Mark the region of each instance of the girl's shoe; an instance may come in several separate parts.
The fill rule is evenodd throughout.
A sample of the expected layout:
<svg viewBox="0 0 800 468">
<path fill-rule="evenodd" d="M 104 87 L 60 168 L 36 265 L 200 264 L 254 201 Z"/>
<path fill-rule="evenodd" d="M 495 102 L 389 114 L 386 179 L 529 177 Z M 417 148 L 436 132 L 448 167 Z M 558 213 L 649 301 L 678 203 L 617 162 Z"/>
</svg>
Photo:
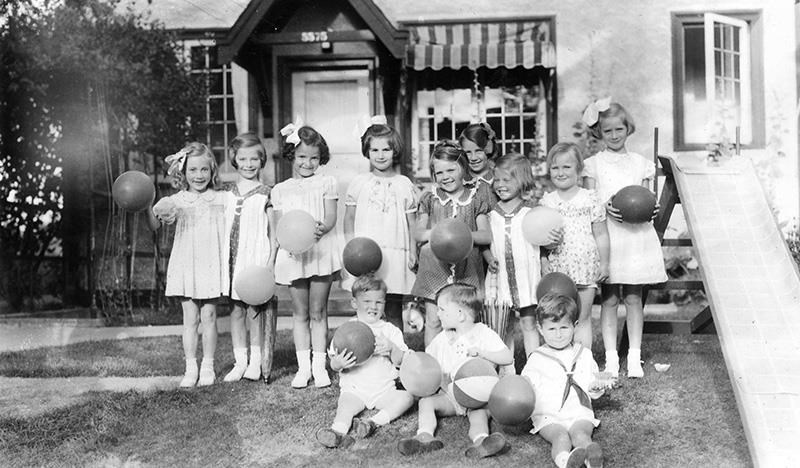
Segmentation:
<svg viewBox="0 0 800 468">
<path fill-rule="evenodd" d="M 243 378 L 249 380 L 254 381 L 258 381 L 261 376 L 261 369 L 260 362 L 251 360 L 250 364 L 247 366 L 246 370 L 243 375 Z"/>
<path fill-rule="evenodd" d="M 374 434 L 377 427 L 376 423 L 370 419 L 354 418 L 352 423 L 354 436 L 357 438 L 361 439 L 369 437 Z"/>
<path fill-rule="evenodd" d="M 224 382 L 235 382 L 241 380 L 246 371 L 246 367 L 236 364 L 229 373 L 224 376 Z"/>
<path fill-rule="evenodd" d="M 599 444 L 595 442 L 593 442 L 586 446 L 586 459 L 585 464 L 587 468 L 602 468 L 604 459 L 602 450 Z"/>
<path fill-rule="evenodd" d="M 583 468 L 587 457 L 585 449 L 575 447 L 569 454 L 565 468 Z"/>
<path fill-rule="evenodd" d="M 353 438 L 346 434 L 341 434 L 330 428 L 322 427 L 316 433 L 316 438 L 319 443 L 328 448 L 340 448 L 344 449 L 349 447 L 355 442 Z"/>
<path fill-rule="evenodd" d="M 189 388 L 193 387 L 197 384 L 198 378 L 198 373 L 196 369 L 193 371 L 187 370 L 180 382 L 179 385 L 180 388 Z"/>
<path fill-rule="evenodd" d="M 205 367 L 201 367 L 199 374 L 199 379 L 196 384 L 199 386 L 208 386 L 213 384 L 215 379 L 215 374 L 213 368 Z"/>
<path fill-rule="evenodd" d="M 629 357 L 627 361 L 627 376 L 630 378 L 643 378 L 644 373 L 641 361 L 638 359 L 632 359 Z"/>
<path fill-rule="evenodd" d="M 301 370 L 298 370 L 291 382 L 291 386 L 296 389 L 306 388 L 312 376 L 310 372 Z"/>
<path fill-rule="evenodd" d="M 331 385 L 331 381 L 326 369 L 322 368 L 323 369 L 316 369 L 312 368 L 312 373 L 316 387 L 321 388 L 327 387 Z"/>
</svg>

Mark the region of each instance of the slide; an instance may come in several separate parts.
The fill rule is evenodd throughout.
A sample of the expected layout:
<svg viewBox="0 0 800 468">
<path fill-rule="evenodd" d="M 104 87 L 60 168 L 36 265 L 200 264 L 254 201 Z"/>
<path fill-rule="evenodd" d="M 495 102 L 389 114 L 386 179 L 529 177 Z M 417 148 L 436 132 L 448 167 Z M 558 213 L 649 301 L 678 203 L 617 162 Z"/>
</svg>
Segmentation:
<svg viewBox="0 0 800 468">
<path fill-rule="evenodd" d="M 704 284 L 754 464 L 758 467 L 797 466 L 800 440 L 800 274 L 782 237 L 750 160 L 739 156 L 713 166 L 694 155 L 669 156 L 682 207 L 700 264 Z"/>
</svg>

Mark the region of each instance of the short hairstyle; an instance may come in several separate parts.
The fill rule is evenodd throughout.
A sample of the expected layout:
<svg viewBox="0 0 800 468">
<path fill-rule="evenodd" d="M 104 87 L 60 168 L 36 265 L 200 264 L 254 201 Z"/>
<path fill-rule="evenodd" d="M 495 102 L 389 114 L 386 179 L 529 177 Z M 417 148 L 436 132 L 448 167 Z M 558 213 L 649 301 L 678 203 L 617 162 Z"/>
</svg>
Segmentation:
<svg viewBox="0 0 800 468">
<path fill-rule="evenodd" d="M 189 158 L 200 157 L 207 159 L 209 161 L 211 170 L 211 177 L 208 187 L 212 189 L 216 189 L 218 182 L 217 177 L 218 167 L 216 159 L 213 153 L 205 144 L 198 142 L 190 142 L 180 151 L 186 154 L 180 171 L 173 174 L 173 178 L 170 184 L 175 188 L 181 190 L 188 190 L 188 183 L 186 177 L 186 172 L 187 162 Z"/>
<path fill-rule="evenodd" d="M 303 126 L 298 131 L 300 142 L 296 146 L 294 143 L 284 142 L 282 156 L 287 160 L 292 161 L 294 158 L 296 148 L 301 142 L 307 146 L 319 148 L 320 164 L 324 165 L 329 162 L 330 156 L 329 148 L 324 138 L 321 134 L 311 127 L 307 126 Z"/>
<path fill-rule="evenodd" d="M 483 306 L 483 302 L 476 287 L 465 283 L 457 283 L 449 284 L 440 289 L 436 296 L 436 301 L 443 300 L 448 300 L 465 308 L 468 310 L 473 321 L 478 321 Z"/>
<path fill-rule="evenodd" d="M 482 122 L 468 125 L 461 133 L 459 137 L 459 143 L 463 146 L 464 140 L 469 140 L 475 144 L 486 153 L 488 159 L 493 159 L 499 155 L 499 146 L 496 140 L 496 135 L 494 131 L 488 123 Z M 492 148 L 492 152 L 486 152 L 486 148 L 491 144 Z"/>
<path fill-rule="evenodd" d="M 265 166 L 267 159 L 266 151 L 259 137 L 255 133 L 250 132 L 237 135 L 228 145 L 228 155 L 230 163 L 235 169 L 239 169 L 236 160 L 236 155 L 241 148 L 247 148 L 256 147 L 261 163 L 261 169 Z"/>
<path fill-rule="evenodd" d="M 388 289 L 386 284 L 382 279 L 377 277 L 372 274 L 364 274 L 355 279 L 351 289 L 352 295 L 355 299 L 362 293 L 370 291 L 382 291 L 385 295 Z"/>
<path fill-rule="evenodd" d="M 549 320 L 557 322 L 561 320 L 566 316 L 571 324 L 578 320 L 578 305 L 572 297 L 551 292 L 544 295 L 539 301 L 537 308 L 537 321 L 540 326 L 545 320 Z"/>
<path fill-rule="evenodd" d="M 577 144 L 570 142 L 558 142 L 549 151 L 546 157 L 546 162 L 548 173 L 556 157 L 565 154 L 572 154 L 572 155 L 576 161 L 576 168 L 579 178 L 584 169 L 584 160 L 582 152 L 580 148 Z"/>
<path fill-rule="evenodd" d="M 626 127 L 628 131 L 627 134 L 630 135 L 634 133 L 636 128 L 633 118 L 623 106 L 616 102 L 612 102 L 607 110 L 600 112 L 596 123 L 590 126 L 590 131 L 593 137 L 600 139 L 602 138 L 601 123 L 604 118 L 620 117 L 623 123 Z"/>
<path fill-rule="evenodd" d="M 387 125 L 379 124 L 374 124 L 367 128 L 361 139 L 361 148 L 363 156 L 369 159 L 369 151 L 372 140 L 378 138 L 383 138 L 387 140 L 389 146 L 393 152 L 393 165 L 399 164 L 404 150 L 403 141 L 399 134 L 394 128 Z"/>
<path fill-rule="evenodd" d="M 462 167 L 463 173 L 463 177 L 467 177 L 469 173 L 469 163 L 465 152 L 458 142 L 454 140 L 440 140 L 435 145 L 433 151 L 430 156 L 429 167 L 431 175 L 435 183 L 434 166 L 434 161 L 438 160 L 441 161 L 456 162 Z"/>
<path fill-rule="evenodd" d="M 500 170 L 508 171 L 513 179 L 519 184 L 522 198 L 527 200 L 532 199 L 535 186 L 535 182 L 529 160 L 520 154 L 512 152 L 498 158 L 495 163 L 495 171 Z M 496 171 L 495 173 L 495 181 L 497 180 Z"/>
</svg>

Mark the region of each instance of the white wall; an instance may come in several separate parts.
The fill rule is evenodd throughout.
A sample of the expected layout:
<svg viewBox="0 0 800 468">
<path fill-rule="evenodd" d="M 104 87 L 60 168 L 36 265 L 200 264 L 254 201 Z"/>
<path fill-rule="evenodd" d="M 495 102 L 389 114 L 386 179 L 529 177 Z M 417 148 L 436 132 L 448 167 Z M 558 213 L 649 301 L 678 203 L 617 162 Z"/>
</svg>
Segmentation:
<svg viewBox="0 0 800 468">
<path fill-rule="evenodd" d="M 556 17 L 556 38 L 558 85 L 558 128 L 560 138 L 571 139 L 572 124 L 578 120 L 583 109 L 592 98 L 610 95 L 625 106 L 635 118 L 638 130 L 629 141 L 629 149 L 650 156 L 653 152 L 653 127 L 659 127 L 660 153 L 673 152 L 673 107 L 671 14 L 675 12 L 708 11 L 761 10 L 764 41 L 763 60 L 765 124 L 768 147 L 764 150 L 748 151 L 765 177 L 765 188 L 772 194 L 782 222 L 797 217 L 800 210 L 797 138 L 797 103 L 795 45 L 795 6 L 791 0 L 734 0 L 730 1 L 648 0 L 471 0 L 454 9 L 452 0 L 374 0 L 390 20 L 397 22 L 446 19 L 483 20 L 552 15 Z"/>
</svg>

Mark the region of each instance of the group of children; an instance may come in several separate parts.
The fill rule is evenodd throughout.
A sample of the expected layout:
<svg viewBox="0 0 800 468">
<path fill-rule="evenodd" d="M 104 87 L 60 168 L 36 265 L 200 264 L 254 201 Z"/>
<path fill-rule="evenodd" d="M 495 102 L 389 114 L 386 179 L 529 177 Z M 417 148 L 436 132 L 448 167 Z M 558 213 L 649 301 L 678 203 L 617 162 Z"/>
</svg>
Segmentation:
<svg viewBox="0 0 800 468">
<path fill-rule="evenodd" d="M 552 444 L 552 456 L 558 466 L 601 466 L 603 453 L 590 437 L 597 422 L 590 405 L 607 387 L 592 356 L 591 306 L 598 286 L 602 296 L 601 320 L 606 372 L 615 379 L 621 369 L 616 349 L 617 312 L 620 296 L 626 306 L 630 345 L 626 375 L 643 377 L 640 348 L 643 323 L 642 286 L 667 280 L 658 240 L 652 224 L 625 224 L 610 199 L 622 187 L 634 184 L 648 186 L 656 171 L 652 162 L 626 149 L 625 142 L 635 128 L 632 118 L 620 104 L 611 103 L 583 118 L 593 134 L 605 144 L 605 150 L 584 161 L 578 145 L 558 142 L 546 156 L 553 191 L 537 201 L 533 196 L 534 182 L 529 160 L 516 153 L 501 155 L 494 131 L 485 122 L 468 126 L 457 141 L 440 140 L 429 158 L 434 187 L 418 196 L 413 183 L 395 169 L 403 150 L 398 132 L 386 124 L 372 124 L 361 137 L 363 155 L 369 159 L 370 172 L 356 176 L 346 191 L 343 237 L 336 230 L 338 196 L 334 177 L 316 173 L 331 157 L 325 138 L 311 127 L 288 125 L 280 132 L 285 138 L 283 157 L 291 162 L 291 177 L 269 190 L 257 179 L 267 155 L 255 134 L 240 135 L 230 145 L 229 158 L 239 177 L 229 191 L 216 191 L 216 163 L 212 153 L 201 143 L 193 143 L 166 159 L 178 193 L 158 202 L 149 217 L 154 230 L 163 223 L 176 223 L 174 245 L 168 269 L 166 295 L 182 298 L 186 370 L 181 387 L 214 383 L 213 357 L 216 343 L 215 306 L 221 296 L 233 300 L 232 330 L 235 364 L 224 380 L 259 379 L 263 322 L 255 318 L 263 307 L 241 303 L 232 285 L 246 265 L 274 267 L 276 283 L 288 285 L 293 307 L 293 334 L 299 368 L 290 384 L 295 388 L 330 386 L 326 365 L 339 374 L 340 395 L 334 424 L 317 432 L 317 440 L 327 447 L 347 447 L 355 437 L 366 437 L 412 407 L 416 399 L 396 386 L 397 370 L 409 349 L 403 341 L 403 323 L 419 328 L 423 319 L 411 312 L 401 319 L 402 299 L 410 294 L 423 303 L 425 350 L 439 362 L 443 373 L 441 391 L 418 401 L 419 427 L 416 435 L 398 442 L 402 455 L 438 450 L 444 443 L 434 436 L 438 416 L 467 415 L 472 446 L 466 452 L 467 457 L 485 457 L 508 451 L 509 445 L 501 433 L 489 433 L 489 410 L 463 408 L 453 396 L 452 379 L 461 364 L 478 356 L 514 374 L 512 319 L 505 330 L 493 330 L 480 321 L 486 303 L 498 304 L 519 318 L 527 359 L 523 371 L 536 392 L 533 428 Z M 341 276 L 343 241 L 366 236 L 378 242 L 384 257 L 379 271 L 354 279 L 352 285 L 354 318 L 370 326 L 376 338 L 375 355 L 360 365 L 347 350 L 328 349 L 327 299 L 333 282 Z M 458 219 L 470 228 L 474 247 L 464 260 L 452 265 L 437 258 L 430 246 L 431 232 L 442 220 Z M 278 245 L 274 229 L 282 214 L 299 208 L 314 217 L 316 243 L 306 252 L 289 252 Z M 558 210 L 564 219 L 563 228 L 550 231 L 548 246 L 535 246 L 525 240 L 521 221 L 536 203 Z M 541 277 L 548 272 L 561 272 L 573 279 L 579 290 L 578 300 L 549 293 L 537 301 L 536 288 Z M 203 358 L 198 372 L 196 357 L 198 324 L 202 328 Z M 365 409 L 379 410 L 369 419 L 357 417 Z M 250 324 L 250 356 L 248 362 L 246 322 Z"/>
</svg>

